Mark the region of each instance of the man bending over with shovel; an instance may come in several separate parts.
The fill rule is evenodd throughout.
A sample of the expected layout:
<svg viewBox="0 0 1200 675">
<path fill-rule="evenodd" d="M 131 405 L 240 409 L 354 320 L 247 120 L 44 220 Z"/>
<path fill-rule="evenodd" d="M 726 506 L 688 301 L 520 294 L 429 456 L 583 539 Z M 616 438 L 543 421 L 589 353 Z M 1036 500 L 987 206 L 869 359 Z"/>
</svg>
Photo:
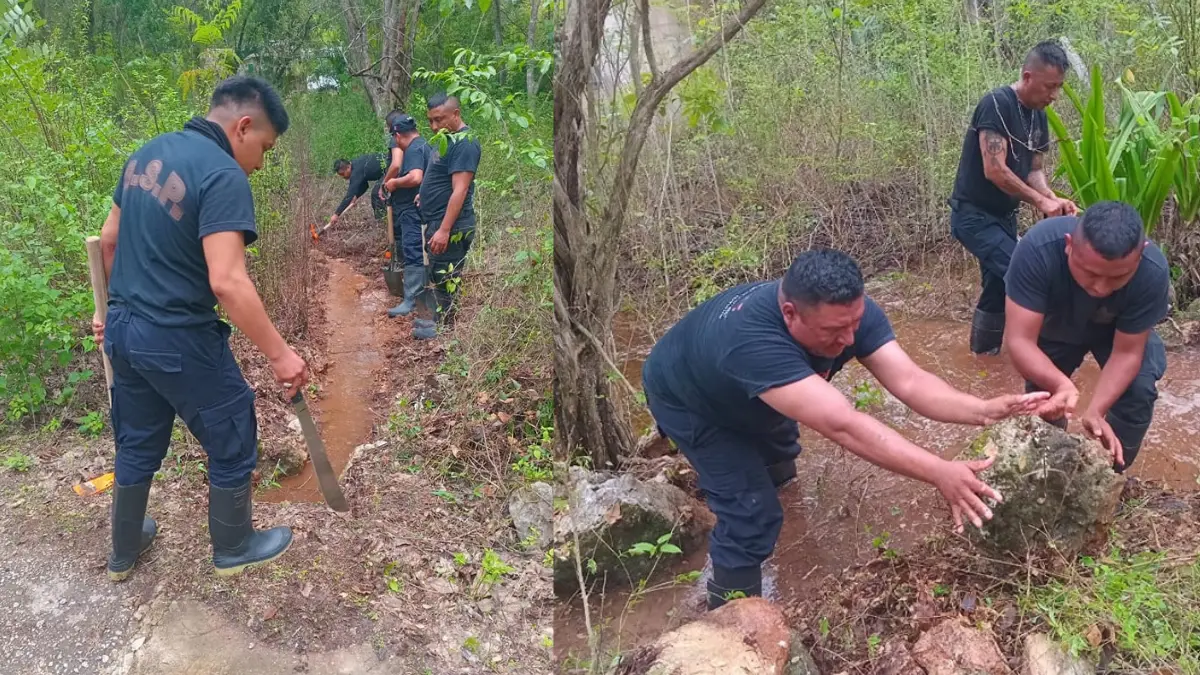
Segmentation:
<svg viewBox="0 0 1200 675">
<path fill-rule="evenodd" d="M 864 294 L 864 284 L 858 266 L 847 254 L 827 249 L 801 252 L 782 279 L 732 287 L 695 308 L 658 340 L 643 367 L 644 392 L 660 433 L 675 443 L 691 463 L 717 522 L 709 540 L 713 574 L 707 590 L 709 610 L 724 604 L 735 593 L 761 595 L 761 565 L 774 550 L 784 516 L 776 490 L 795 477 L 800 422 L 875 465 L 936 486 L 950 506 L 956 528 L 961 532 L 964 517 L 978 527 L 993 514 L 980 497 L 1002 498 L 975 476 L 992 461 L 951 462 L 910 442 L 891 428 L 856 410 L 828 381 L 851 359 L 858 359 L 890 392 L 919 414 L 943 422 L 986 426 L 1009 416 L 1031 413 L 1049 394 L 1008 395 L 986 400 L 961 392 L 915 364 L 898 344 L 884 311 Z"/>
<path fill-rule="evenodd" d="M 287 526 L 258 531 L 252 525 L 251 474 L 257 462 L 257 426 L 253 390 L 248 386 L 228 345 L 230 327 L 219 319 L 213 307 L 219 302 L 233 323 L 269 358 L 277 382 L 288 387 L 289 398 L 309 380 L 306 364 L 275 329 L 245 268 L 245 247 L 257 239 L 254 206 L 248 175 L 262 167 L 264 154 L 288 128 L 289 118 L 277 93 L 261 79 L 236 76 L 217 84 L 207 118 L 195 117 L 180 130 L 155 137 L 132 155 L 114 192 L 112 209 L 100 233 L 104 264 L 110 279 L 107 327 L 95 316 L 92 327 L 113 366 L 111 418 L 117 447 L 112 517 L 112 549 L 107 567 L 110 578 L 119 582 L 130 575 L 138 558 L 157 534 L 156 523 L 145 515 L 152 480 L 167 451 L 177 414 L 208 453 L 209 521 L 213 563 L 219 575 L 230 575 L 279 557 L 293 541 Z"/>
</svg>

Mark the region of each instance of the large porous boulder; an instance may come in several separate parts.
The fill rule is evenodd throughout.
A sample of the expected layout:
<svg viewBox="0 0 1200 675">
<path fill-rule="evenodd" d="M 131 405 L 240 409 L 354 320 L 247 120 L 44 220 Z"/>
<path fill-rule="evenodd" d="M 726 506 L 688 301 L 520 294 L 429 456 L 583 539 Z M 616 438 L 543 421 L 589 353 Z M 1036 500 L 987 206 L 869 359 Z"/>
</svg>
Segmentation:
<svg viewBox="0 0 1200 675">
<path fill-rule="evenodd" d="M 1011 675 L 1011 671 L 991 635 L 965 625 L 960 618 L 950 618 L 921 635 L 912 652 L 913 659 L 930 675 Z"/>
<path fill-rule="evenodd" d="M 580 566 L 585 577 L 604 576 L 609 583 L 635 584 L 648 577 L 652 569 L 662 570 L 669 567 L 668 563 L 646 554 L 631 554 L 630 550 L 640 543 L 657 545 L 661 537 L 673 532 L 669 542 L 682 552 L 663 556 L 670 562 L 703 546 L 703 537 L 716 521 L 704 506 L 671 484 L 641 481 L 628 474 L 595 473 L 573 465 L 570 470 L 567 492 L 567 509 L 555 517 L 555 586 L 559 593 L 577 587 L 575 548 L 577 539 Z"/>
<path fill-rule="evenodd" d="M 982 548 L 994 554 L 1023 555 L 1028 552 L 1052 548 L 1068 558 L 1075 555 L 1092 540 L 1103 535 L 1115 512 L 1123 482 L 1111 467 L 1111 455 L 1095 440 L 1071 434 L 1037 417 L 1022 417 L 1007 420 L 988 428 L 974 440 L 964 455 L 969 458 L 995 457 L 994 464 L 978 476 L 1001 494 L 1004 501 L 998 505 L 987 499 L 994 516 L 981 531 L 968 527 L 969 536 Z"/>
<path fill-rule="evenodd" d="M 788 627 L 782 612 L 768 601 L 758 596 L 732 601 L 698 619 L 662 636 L 652 644 L 635 650 L 625 658 L 614 675 L 819 675 L 813 660 L 798 638 Z"/>
</svg>

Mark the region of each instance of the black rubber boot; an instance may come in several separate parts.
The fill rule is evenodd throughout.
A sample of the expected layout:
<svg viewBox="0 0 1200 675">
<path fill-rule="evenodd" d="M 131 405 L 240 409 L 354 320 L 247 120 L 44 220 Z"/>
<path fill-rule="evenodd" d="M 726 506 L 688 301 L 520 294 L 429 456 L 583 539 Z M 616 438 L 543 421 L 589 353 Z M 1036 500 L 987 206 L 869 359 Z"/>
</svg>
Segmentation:
<svg viewBox="0 0 1200 675">
<path fill-rule="evenodd" d="M 794 480 L 797 475 L 796 465 L 794 459 L 790 459 L 785 461 L 776 463 L 768 466 L 767 469 L 773 484 L 777 488 L 782 488 Z"/>
<path fill-rule="evenodd" d="M 738 568 L 727 568 L 714 566 L 712 579 L 707 583 L 707 607 L 709 611 L 716 609 L 733 599 L 762 595 L 762 577 L 761 566 Z"/>
<path fill-rule="evenodd" d="M 238 574 L 248 567 L 276 559 L 286 551 L 292 540 L 292 533 L 289 527 L 277 527 L 262 531 L 255 530 L 252 523 L 251 483 L 247 481 L 243 486 L 229 489 L 209 485 L 209 525 L 213 551 L 213 562 L 217 575 L 226 576 Z"/>
<path fill-rule="evenodd" d="M 153 519 L 145 516 L 151 481 L 129 486 L 114 485 L 111 518 L 112 547 L 107 568 L 109 578 L 113 581 L 122 581 L 130 576 L 140 555 L 150 547 L 157 533 L 157 525 Z"/>
<path fill-rule="evenodd" d="M 388 310 L 389 317 L 406 316 L 414 311 L 418 298 L 425 284 L 425 267 L 410 265 L 404 268 L 404 291 L 405 299 L 397 306 Z"/>
<path fill-rule="evenodd" d="M 1003 334 L 1005 323 L 1005 313 L 989 313 L 976 309 L 972 323 L 970 339 L 970 350 L 977 355 L 995 355 L 999 354 L 1003 339 Z"/>
</svg>

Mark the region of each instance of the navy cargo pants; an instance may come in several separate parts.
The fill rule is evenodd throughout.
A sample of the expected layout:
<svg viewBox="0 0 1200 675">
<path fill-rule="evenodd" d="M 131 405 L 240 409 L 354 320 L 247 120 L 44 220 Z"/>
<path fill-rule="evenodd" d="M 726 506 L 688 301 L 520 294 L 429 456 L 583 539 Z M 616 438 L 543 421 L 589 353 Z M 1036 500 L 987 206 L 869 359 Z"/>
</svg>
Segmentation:
<svg viewBox="0 0 1200 675">
<path fill-rule="evenodd" d="M 126 308 L 114 307 L 108 312 L 103 346 L 113 368 L 112 407 L 111 414 L 117 449 L 115 472 L 117 485 L 128 486 L 149 481 L 160 467 L 169 445 L 175 417 L 179 416 L 207 452 L 209 482 L 218 488 L 233 488 L 247 484 L 257 460 L 257 422 L 254 407 L 255 395 L 245 381 L 228 345 L 230 327 L 223 322 L 191 327 L 163 327 L 136 316 Z"/>
<path fill-rule="evenodd" d="M 422 220 L 419 210 L 410 204 L 407 209 L 399 210 L 393 207 L 394 216 L 393 229 L 395 240 L 399 245 L 404 265 L 418 267 L 424 266 L 424 260 L 422 250 Z"/>
<path fill-rule="evenodd" d="M 1006 299 L 1004 278 L 1017 242 L 1017 215 L 1015 211 L 1007 216 L 1000 217 L 958 200 L 951 200 L 951 233 L 979 262 L 981 277 L 981 292 L 977 306 L 978 310 L 991 314 L 1004 314 Z"/>
<path fill-rule="evenodd" d="M 1166 366 L 1165 347 L 1156 332 L 1151 333 L 1146 345 L 1141 366 L 1133 381 L 1108 412 L 1106 419 L 1123 448 L 1124 467 L 1114 465 L 1114 470 L 1120 473 L 1132 466 L 1151 423 L 1158 394 L 1157 383 L 1165 374 Z M 1076 345 L 1039 338 L 1038 345 L 1060 371 L 1069 377 L 1079 368 L 1089 351 L 1103 369 L 1113 349 L 1113 333 L 1095 337 L 1089 344 Z M 1031 382 L 1026 381 L 1026 392 L 1041 391 L 1040 387 Z"/>
<path fill-rule="evenodd" d="M 440 254 L 429 252 L 428 285 L 424 300 L 430 308 L 439 324 L 452 325 L 456 310 L 456 299 L 461 289 L 463 269 L 475 235 L 474 228 L 466 230 L 451 231 L 446 249 Z M 435 231 L 434 225 L 426 226 L 424 240 L 427 247 Z"/>
<path fill-rule="evenodd" d="M 794 441 L 783 443 L 770 438 L 750 436 L 710 425 L 669 397 L 656 394 L 648 387 L 646 391 L 648 405 L 661 434 L 672 441 L 681 451 L 695 470 L 708 507 L 716 516 L 717 522 L 710 536 L 709 554 L 712 561 L 714 586 L 722 590 L 739 590 L 748 595 L 761 594 L 761 565 L 773 552 L 782 526 L 784 514 L 777 492 L 778 488 L 795 476 L 795 459 L 800 452 L 800 445 Z M 714 587 L 710 585 L 709 607 L 714 608 Z"/>
</svg>

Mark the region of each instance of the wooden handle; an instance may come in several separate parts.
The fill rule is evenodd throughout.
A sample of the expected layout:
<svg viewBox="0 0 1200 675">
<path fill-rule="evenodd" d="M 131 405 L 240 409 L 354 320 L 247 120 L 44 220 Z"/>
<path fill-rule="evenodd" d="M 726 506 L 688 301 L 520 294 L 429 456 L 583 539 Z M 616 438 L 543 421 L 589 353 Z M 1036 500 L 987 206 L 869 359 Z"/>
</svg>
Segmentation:
<svg viewBox="0 0 1200 675">
<path fill-rule="evenodd" d="M 392 205 L 388 204 L 387 207 L 387 228 L 389 247 L 394 248 L 395 241 L 394 234 Z"/>
<path fill-rule="evenodd" d="M 100 238 L 96 236 L 89 236 L 86 240 L 86 249 L 95 309 L 101 321 L 106 321 L 108 294 L 108 281 L 104 266 Z M 111 389 L 113 381 L 113 375 L 111 365 L 107 356 L 101 348 L 101 352 L 107 387 L 109 394 L 111 408 Z"/>
</svg>

